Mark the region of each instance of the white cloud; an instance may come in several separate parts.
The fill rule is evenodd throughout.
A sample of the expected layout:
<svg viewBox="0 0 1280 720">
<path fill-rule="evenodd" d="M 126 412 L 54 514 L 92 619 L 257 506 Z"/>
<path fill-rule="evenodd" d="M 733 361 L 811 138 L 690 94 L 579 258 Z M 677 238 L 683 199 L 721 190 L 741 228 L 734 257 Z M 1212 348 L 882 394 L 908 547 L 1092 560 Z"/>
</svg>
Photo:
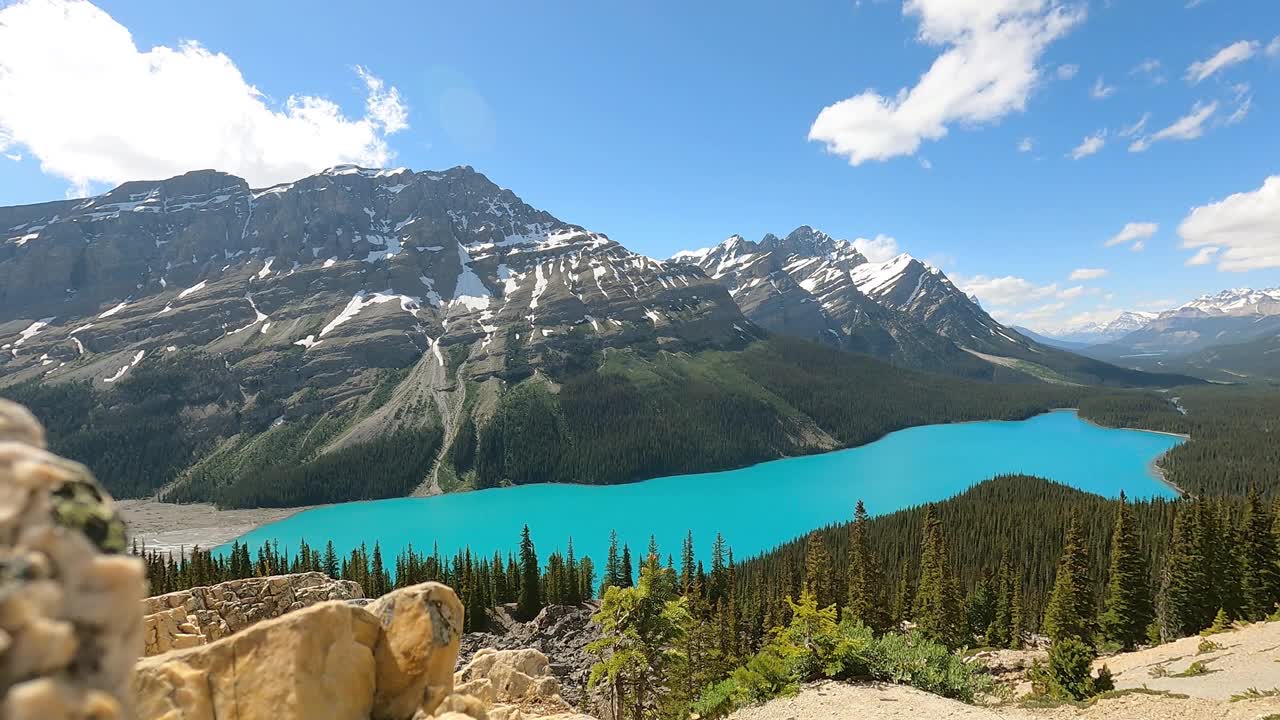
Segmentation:
<svg viewBox="0 0 1280 720">
<path fill-rule="evenodd" d="M 1280 35 L 1278 35 L 1270 41 L 1266 47 L 1265 52 L 1266 55 L 1271 58 L 1280 57 Z"/>
<path fill-rule="evenodd" d="M 1107 240 L 1104 246 L 1111 247 L 1132 242 L 1136 245 L 1142 244 L 1144 240 L 1153 236 L 1158 230 L 1158 224 L 1151 222 L 1130 222 L 1125 224 L 1121 231 Z M 1141 250 L 1144 245 L 1135 249 Z"/>
<path fill-rule="evenodd" d="M 921 167 L 926 170 L 931 170 L 933 167 L 932 163 L 927 158 L 921 157 L 918 160 Z"/>
<path fill-rule="evenodd" d="M 1108 270 L 1100 268 L 1079 268 L 1072 271 L 1068 278 L 1073 281 L 1092 280 L 1102 278 L 1108 274 Z"/>
<path fill-rule="evenodd" d="M 984 305 L 999 306 L 1013 306 L 1054 296 L 1058 291 L 1057 284 L 1039 285 L 1020 277 L 1014 276 L 993 277 L 984 275 L 969 277 L 952 276 L 953 281 L 965 292 L 977 296 Z"/>
<path fill-rule="evenodd" d="M 1252 97 L 1249 83 L 1239 83 L 1232 86 L 1235 97 L 1236 108 L 1232 113 L 1223 123 L 1227 125 L 1233 125 L 1245 119 L 1251 107 Z"/>
<path fill-rule="evenodd" d="M 915 153 L 923 141 L 944 138 L 952 124 L 976 125 L 996 121 L 1008 114 L 1023 110 L 1042 73 L 1037 64 L 1048 45 L 1084 19 L 1084 11 L 1044 0 L 904 0 L 903 12 L 920 18 L 919 40 L 943 50 L 913 88 L 903 88 L 889 98 L 871 89 L 823 108 L 809 129 L 809 140 L 823 142 L 829 152 L 846 157 L 851 165 Z"/>
<path fill-rule="evenodd" d="M 1145 250 L 1146 245 L 1145 240 L 1136 240 L 1130 247 L 1131 251 L 1136 252 L 1140 252 Z"/>
<path fill-rule="evenodd" d="M 1094 154 L 1101 150 L 1105 144 L 1106 129 L 1097 131 L 1097 132 L 1084 138 L 1080 144 L 1071 151 L 1070 156 L 1074 161 Z"/>
<path fill-rule="evenodd" d="M 873 238 L 857 238 L 851 242 L 855 249 L 872 262 L 886 262 L 901 253 L 895 238 L 882 234 L 878 234 Z"/>
<path fill-rule="evenodd" d="M 1151 116 L 1151 112 L 1145 112 L 1138 121 L 1136 121 L 1133 125 L 1127 126 L 1118 131 L 1118 135 L 1122 137 L 1130 137 L 1138 134 L 1142 132 Z"/>
<path fill-rule="evenodd" d="M 245 177 L 252 185 L 263 186 L 294 179 L 340 162 L 383 167 L 393 156 L 386 137 L 407 127 L 407 110 L 399 92 L 361 67 L 355 68 L 367 91 L 363 117 L 350 117 L 332 100 L 303 94 L 289 96 L 282 105 L 274 103 L 245 79 L 230 58 L 191 41 L 143 50 L 136 46 L 130 31 L 101 10 L 83 0 L 24 0 L 0 9 L 0 133 L 40 161 L 44 172 L 67 179 L 75 191 L 86 191 L 91 183 L 167 177 L 194 169 L 215 168 Z"/>
<path fill-rule="evenodd" d="M 1218 246 L 1206 246 L 1200 248 L 1196 253 L 1185 261 L 1185 265 L 1192 266 L 1196 266 L 1210 264 L 1220 249 Z"/>
<path fill-rule="evenodd" d="M 1180 118 L 1173 123 L 1152 135 L 1139 138 L 1129 145 L 1129 152 L 1142 152 L 1149 148 L 1153 143 L 1164 140 L 1189 140 L 1198 138 L 1202 136 L 1205 122 L 1216 112 L 1218 105 L 1217 101 L 1206 103 L 1197 102 L 1192 108 L 1190 113 Z"/>
<path fill-rule="evenodd" d="M 1058 78 L 1062 80 L 1069 80 L 1076 76 L 1079 70 L 1079 65 L 1075 64 L 1062 64 L 1057 67 L 1056 72 Z"/>
<path fill-rule="evenodd" d="M 1087 292 L 1086 287 L 1079 285 L 1068 288 L 1058 291 L 1057 296 L 1064 299 L 1073 299 L 1083 295 Z"/>
<path fill-rule="evenodd" d="M 1280 175 L 1274 175 L 1267 178 L 1257 190 L 1233 194 L 1223 200 L 1194 208 L 1181 223 L 1178 229 L 1183 247 L 1200 249 L 1193 259 L 1199 264 L 1207 264 L 1211 256 L 1216 258 L 1218 270 L 1236 272 L 1265 268 L 1280 267 Z"/>
<path fill-rule="evenodd" d="M 1068 304 L 1064 302 L 1054 302 L 1019 311 L 998 310 L 993 312 L 997 319 L 1006 324 L 1015 325 L 1044 327 L 1046 323 L 1050 323 L 1061 314 Z"/>
<path fill-rule="evenodd" d="M 1095 99 L 1104 99 L 1112 95 L 1117 89 L 1113 86 L 1106 85 L 1102 76 L 1099 76 L 1090 90 L 1090 95 Z"/>
<path fill-rule="evenodd" d="M 1034 148 L 1034 140 L 1030 137 L 1025 137 L 1020 140 L 1017 146 L 1017 150 L 1021 153 L 1031 152 Z"/>
<path fill-rule="evenodd" d="M 1255 41 L 1245 41 L 1241 40 L 1221 49 L 1211 57 L 1201 61 L 1194 62 L 1188 67 L 1186 78 L 1188 82 L 1195 84 L 1230 66 L 1247 60 L 1254 56 L 1259 50 L 1259 43 Z"/>
<path fill-rule="evenodd" d="M 1130 70 L 1130 75 L 1140 75 L 1147 76 L 1153 84 L 1157 85 L 1162 84 L 1166 81 L 1163 71 L 1163 67 L 1160 59 L 1148 58 L 1143 61 Z"/>
</svg>

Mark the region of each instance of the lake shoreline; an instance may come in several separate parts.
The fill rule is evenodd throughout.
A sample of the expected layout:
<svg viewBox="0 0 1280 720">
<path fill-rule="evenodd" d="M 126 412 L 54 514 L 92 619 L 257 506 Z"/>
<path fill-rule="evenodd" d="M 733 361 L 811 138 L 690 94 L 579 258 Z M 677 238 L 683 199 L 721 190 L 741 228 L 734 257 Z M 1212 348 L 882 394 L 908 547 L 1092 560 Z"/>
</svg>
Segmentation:
<svg viewBox="0 0 1280 720">
<path fill-rule="evenodd" d="M 131 539 L 136 539 L 140 545 L 162 552 L 188 550 L 197 545 L 205 549 L 218 547 L 263 527 L 286 519 L 304 511 L 338 505 L 369 503 L 395 498 L 360 500 L 320 505 L 280 508 L 220 509 L 208 503 L 177 504 L 164 502 L 153 498 L 118 500 L 117 505 L 129 526 Z M 1187 440 L 1187 435 L 1135 428 L 1110 428 L 1079 416 L 1078 408 L 1051 408 L 1023 420 L 969 420 L 908 427 L 892 431 L 862 445 L 843 447 L 796 457 L 809 457 L 855 450 L 871 445 L 897 433 L 920 428 L 998 422 L 1020 423 L 1041 416 L 1067 411 L 1089 425 L 1102 429 L 1118 429 L 1174 436 Z M 1168 480 L 1158 462 L 1163 455 L 1150 461 L 1147 470 L 1151 477 L 1181 496 L 1188 496 L 1184 490 Z M 787 456 L 741 466 L 691 474 L 706 474 L 735 471 L 744 468 L 792 459 Z M 623 486 L 663 479 L 659 477 L 639 479 L 632 482 L 615 484 Z M 615 485 L 580 484 L 584 487 L 604 489 Z M 448 493 L 444 495 L 467 495 L 483 491 L 469 490 L 459 493 Z M 490 488 L 486 490 L 502 490 L 508 488 Z"/>
<path fill-rule="evenodd" d="M 115 505 L 128 526 L 130 542 L 149 550 L 186 554 L 195 546 L 208 549 L 230 542 L 261 527 L 320 506 L 277 508 L 221 509 L 207 503 L 168 503 L 151 497 L 115 500 Z"/>
</svg>

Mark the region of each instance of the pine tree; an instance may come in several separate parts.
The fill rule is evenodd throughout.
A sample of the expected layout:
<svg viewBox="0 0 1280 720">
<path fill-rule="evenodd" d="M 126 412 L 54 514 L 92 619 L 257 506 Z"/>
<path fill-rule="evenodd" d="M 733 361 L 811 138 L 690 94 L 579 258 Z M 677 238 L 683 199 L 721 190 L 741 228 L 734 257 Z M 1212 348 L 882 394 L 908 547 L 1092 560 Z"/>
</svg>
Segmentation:
<svg viewBox="0 0 1280 720">
<path fill-rule="evenodd" d="M 1016 650 L 1023 648 L 1025 627 L 1023 600 L 1021 582 L 1015 577 L 1013 584 L 1010 615 L 1008 648 Z"/>
<path fill-rule="evenodd" d="M 542 610 L 542 601 L 540 595 L 540 577 L 538 560 L 534 546 L 530 536 L 529 528 L 526 524 L 523 529 L 520 544 L 520 587 L 517 605 L 516 616 L 518 620 L 527 621 L 532 619 Z"/>
<path fill-rule="evenodd" d="M 1110 565 L 1104 613 L 1099 618 L 1100 632 L 1105 639 L 1118 644 L 1124 649 L 1132 649 L 1146 638 L 1146 629 L 1155 616 L 1149 591 L 1149 572 L 1141 553 L 1132 511 L 1122 492 L 1113 528 Z"/>
<path fill-rule="evenodd" d="M 1053 587 L 1045 614 L 1044 631 L 1055 643 L 1069 636 L 1090 644 L 1094 625 L 1094 604 L 1089 583 L 1089 560 L 1084 538 L 1078 524 L 1073 520 L 1068 528 L 1065 545 L 1058 563 Z"/>
<path fill-rule="evenodd" d="M 850 530 L 848 558 L 846 616 L 877 631 L 886 630 L 890 620 L 883 603 L 883 577 L 876 559 L 868 547 L 867 529 L 869 516 L 862 501 L 858 500 L 855 508 L 854 521 Z"/>
<path fill-rule="evenodd" d="M 633 560 L 628 545 L 624 543 L 621 560 L 620 579 L 618 584 L 622 587 L 627 588 L 634 586 L 633 573 Z"/>
<path fill-rule="evenodd" d="M 1251 488 L 1247 498 L 1247 505 L 1242 524 L 1241 550 L 1243 570 L 1243 613 L 1246 619 L 1257 621 L 1272 613 L 1280 596 L 1280 555 L 1277 551 L 1277 543 L 1272 515 L 1269 507 L 1262 499 L 1256 488 Z"/>
<path fill-rule="evenodd" d="M 898 576 L 899 581 L 895 596 L 893 608 L 893 623 L 894 627 L 900 627 L 902 623 L 911 619 L 911 614 L 914 602 L 914 593 L 908 560 L 904 558 L 901 563 Z"/>
<path fill-rule="evenodd" d="M 1006 546 L 1003 552 L 996 580 L 995 600 L 993 618 L 985 633 L 985 641 L 988 645 L 998 647 L 1007 647 L 1012 639 L 1012 615 L 1013 581 L 1008 548 Z"/>
<path fill-rule="evenodd" d="M 805 575 L 804 584 L 813 595 L 819 606 L 824 608 L 834 603 L 832 580 L 831 558 L 818 532 L 812 532 L 806 539 Z"/>
<path fill-rule="evenodd" d="M 967 599 L 965 608 L 969 636 L 983 638 L 985 644 L 992 644 L 990 640 L 986 638 L 988 628 L 995 622 L 998 591 L 996 587 L 996 580 L 991 571 L 987 570 Z"/>
<path fill-rule="evenodd" d="M 1185 507 L 1175 515 L 1172 541 L 1167 554 L 1162 576 L 1161 589 L 1158 606 L 1158 618 L 1161 638 L 1167 641 L 1193 634 L 1200 629 L 1200 603 L 1205 591 L 1204 564 L 1195 541 L 1196 525 L 1193 514 Z"/>
<path fill-rule="evenodd" d="M 921 634 L 948 647 L 956 647 L 963 642 L 962 621 L 959 603 L 954 591 L 954 582 L 950 573 L 946 546 L 941 523 L 930 506 L 926 511 L 920 558 L 920 577 L 914 602 L 912 618 Z"/>
<path fill-rule="evenodd" d="M 600 590 L 600 595 L 603 596 L 608 587 L 615 586 L 621 586 L 621 558 L 616 530 L 611 532 L 604 576 Z"/>
<path fill-rule="evenodd" d="M 695 560 L 694 549 L 693 535 L 691 530 L 689 530 L 683 542 L 681 552 L 681 560 L 679 580 L 682 595 L 688 596 L 693 583 L 694 575 L 694 564 Z"/>
</svg>

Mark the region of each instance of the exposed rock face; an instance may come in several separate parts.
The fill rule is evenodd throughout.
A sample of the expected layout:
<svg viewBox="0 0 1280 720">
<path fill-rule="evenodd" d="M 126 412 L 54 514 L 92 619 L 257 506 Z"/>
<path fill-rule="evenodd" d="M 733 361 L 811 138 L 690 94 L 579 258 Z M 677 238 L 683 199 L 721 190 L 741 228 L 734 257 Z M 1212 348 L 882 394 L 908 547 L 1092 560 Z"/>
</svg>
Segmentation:
<svg viewBox="0 0 1280 720">
<path fill-rule="evenodd" d="M 470 383 L 490 400 L 465 407 L 488 407 L 507 382 L 584 363 L 605 349 L 640 348 L 645 352 L 741 348 L 764 333 L 742 315 L 723 287 L 688 265 L 659 262 L 528 205 L 468 166 L 433 173 L 343 166 L 273 188 L 253 190 L 242 179 L 213 171 L 199 171 L 161 181 L 131 182 L 95 198 L 0 209 L 0 387 L 33 379 L 47 384 L 81 380 L 129 405 L 141 404 L 120 387 L 149 372 L 201 369 L 196 388 L 172 380 L 155 382 L 189 435 L 205 446 L 238 439 L 242 446 L 259 435 L 324 416 L 343 429 L 324 439 L 321 455 L 403 431 L 444 431 L 447 446 Z M 385 382 L 390 393 L 376 407 L 360 403 Z M 173 480 L 171 473 L 144 481 L 149 490 Z"/>
<path fill-rule="evenodd" d="M 491 631 L 467 634 L 463 638 L 459 659 L 459 668 L 465 666 L 487 648 L 502 650 L 536 649 L 550 659 L 549 669 L 559 682 L 559 694 L 569 703 L 579 708 L 587 706 L 586 686 L 591 667 L 597 659 L 586 652 L 586 646 L 600 636 L 599 626 L 590 620 L 597 608 L 592 603 L 578 607 L 555 605 L 546 607 L 532 621 L 521 623 L 514 620 L 506 608 L 499 608 L 490 615 Z"/>
<path fill-rule="evenodd" d="M 145 655 L 154 655 L 174 649 L 188 648 L 218 640 L 262 620 L 273 618 L 323 601 L 362 598 L 364 594 L 358 584 L 350 581 L 333 580 L 320 572 L 296 574 L 235 580 L 208 587 L 199 587 L 148 598 L 143 603 L 145 634 Z"/>
<path fill-rule="evenodd" d="M 306 720 L 329 718 L 336 720 L 407 720 L 420 712 L 430 714 L 451 691 L 463 609 L 452 590 L 435 582 L 396 590 L 364 608 L 342 601 L 325 601 L 257 624 L 210 644 L 142 659 L 138 664 L 136 683 L 140 719 L 173 720 L 231 717 L 243 719 Z"/>
<path fill-rule="evenodd" d="M 717 246 L 678 255 L 672 261 L 694 264 L 725 285 L 746 316 L 768 330 L 881 357 L 903 366 L 945 370 L 967 376 L 990 377 L 993 367 L 963 352 L 962 347 L 996 336 L 1002 343 L 1019 342 L 1017 334 L 1006 330 L 1007 338 L 995 334 L 1004 328 L 973 303 L 938 270 L 904 254 L 886 263 L 871 263 L 851 244 L 804 225 L 782 238 L 770 234 L 755 243 L 735 235 Z M 970 334 L 975 322 L 982 327 Z"/>
<path fill-rule="evenodd" d="M 441 711 L 462 713 L 478 720 L 530 720 L 535 717 L 576 718 L 589 717 L 574 711 L 559 695 L 560 684 L 552 674 L 548 657 L 536 649 L 498 650 L 487 648 L 478 652 L 472 660 L 456 674 L 454 694 L 441 706 Z"/>
<path fill-rule="evenodd" d="M 0 399 L 0 716 L 8 720 L 114 719 L 130 717 L 132 661 L 142 650 L 142 623 L 138 607 L 145 593 L 144 568 L 137 559 L 120 554 L 125 547 L 124 527 L 113 508 L 111 500 L 84 467 L 43 451 L 43 432 L 26 410 Z"/>
</svg>

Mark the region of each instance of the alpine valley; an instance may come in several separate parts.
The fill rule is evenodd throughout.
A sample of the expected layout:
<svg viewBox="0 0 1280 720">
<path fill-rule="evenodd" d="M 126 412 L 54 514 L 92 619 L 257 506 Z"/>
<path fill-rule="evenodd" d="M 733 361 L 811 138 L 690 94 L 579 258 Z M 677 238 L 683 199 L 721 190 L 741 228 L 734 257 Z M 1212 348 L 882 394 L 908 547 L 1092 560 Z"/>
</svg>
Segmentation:
<svg viewBox="0 0 1280 720">
<path fill-rule="evenodd" d="M 932 422 L 1024 418 L 1049 408 L 1075 405 L 1093 386 L 1164 387 L 1195 380 L 1128 369 L 1039 342 L 997 322 L 937 269 L 908 255 L 871 263 L 850 244 L 806 226 L 754 242 L 735 236 L 716 246 L 661 261 L 637 254 L 611 239 L 529 206 L 468 166 L 432 173 L 339 166 L 297 181 L 259 190 L 225 172 L 199 171 L 161 181 L 129 182 L 101 196 L 0 209 L 0 392 L 32 407 L 49 428 L 54 450 L 88 463 L 113 494 L 236 506 L 289 506 L 548 481 L 609 483 L 715 469 L 866 443 L 896 429 Z"/>
</svg>

